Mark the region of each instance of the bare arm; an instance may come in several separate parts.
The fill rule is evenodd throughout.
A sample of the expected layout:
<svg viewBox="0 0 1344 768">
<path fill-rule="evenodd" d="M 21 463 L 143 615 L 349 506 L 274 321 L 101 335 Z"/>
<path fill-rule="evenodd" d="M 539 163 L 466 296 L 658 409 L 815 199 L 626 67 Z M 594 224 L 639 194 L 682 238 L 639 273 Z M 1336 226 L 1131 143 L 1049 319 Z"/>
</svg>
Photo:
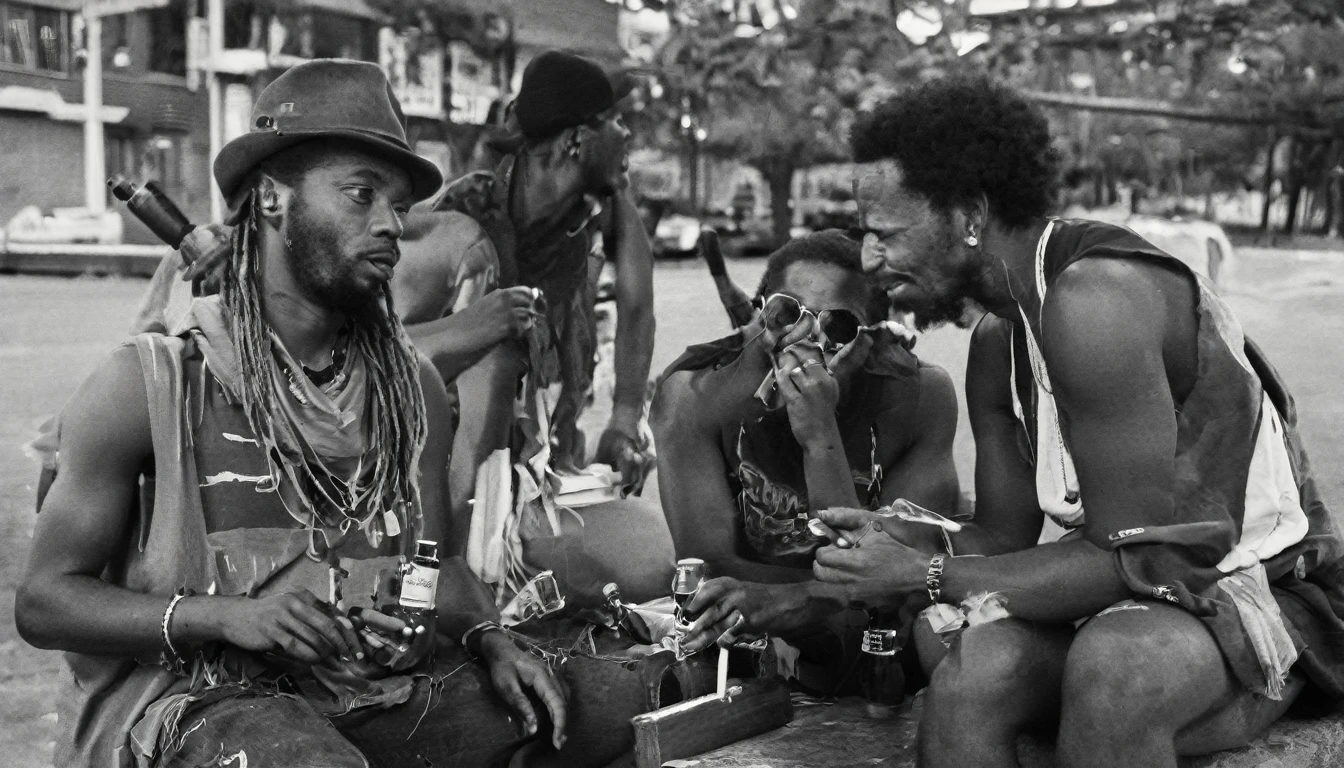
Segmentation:
<svg viewBox="0 0 1344 768">
<path fill-rule="evenodd" d="M 443 220 L 425 236 L 402 244 L 403 260 L 398 266 L 392 285 L 395 306 L 415 346 L 432 361 L 444 381 L 453 381 L 459 374 L 479 362 L 497 343 L 520 334 L 530 324 L 531 294 L 525 287 L 496 291 L 498 259 L 492 243 L 478 225 L 456 214 L 435 214 Z M 458 232 L 469 228 L 468 237 Z"/>
<path fill-rule="evenodd" d="M 118 349 L 75 393 L 62 415 L 61 468 L 38 516 L 30 558 L 16 597 L 15 620 L 21 636 L 36 647 L 127 656 L 150 656 L 161 648 L 159 624 L 170 596 L 142 594 L 108 584 L 99 578 L 127 536 L 137 480 L 153 456 L 147 401 L 136 348 L 127 346 Z M 196 638 L 206 641 L 208 632 Z"/>
<path fill-rule="evenodd" d="M 728 576 L 747 581 L 772 583 L 810 581 L 813 577 L 809 570 L 756 563 L 740 556 L 736 548 L 738 512 L 727 481 L 728 468 L 722 456 L 715 425 L 700 418 L 700 404 L 710 399 L 702 390 L 702 386 L 710 386 L 707 380 L 696 382 L 694 372 L 679 372 L 665 379 L 654 399 L 652 425 L 659 449 L 658 460 L 660 497 L 678 557 L 698 557 L 707 561 L 713 576 Z"/>
<path fill-rule="evenodd" d="M 38 519 L 30 559 L 16 598 L 15 621 L 23 638 L 37 647 L 83 653 L 155 659 L 164 648 L 160 626 L 171 595 L 139 593 L 101 580 L 108 563 L 126 546 L 135 487 L 153 454 L 146 394 L 137 350 L 127 345 L 117 350 L 78 390 L 62 414 L 62 465 Z M 357 641 L 343 634 L 337 623 L 319 610 L 316 598 L 305 592 L 261 598 L 205 596 L 182 599 L 172 616 L 171 635 L 178 650 L 218 640 L 251 650 L 273 651 L 310 665 L 337 655 L 350 660 L 358 649 Z"/>
<path fill-rule="evenodd" d="M 1153 288 L 1133 264 L 1080 262 L 1064 271 L 1044 304 L 1044 352 L 1058 403 L 1068 420 L 1066 429 L 1087 510 L 1084 538 L 985 558 L 949 558 L 941 581 L 946 600 L 955 601 L 983 591 L 1002 592 L 1013 615 L 1036 621 L 1070 621 L 1090 615 L 1133 594 L 1120 576 L 1107 535 L 1118 515 L 1140 513 L 1157 520 L 1169 519 L 1172 508 L 1173 460 L 1176 438 L 1173 399 L 1166 373 L 1163 335 L 1170 317 L 1161 291 Z M 922 589 L 924 561 L 902 545 L 872 547 L 875 551 L 895 548 L 901 574 L 887 583 L 885 594 Z M 834 557 L 829 550 L 818 555 L 822 578 L 833 578 L 848 569 L 847 556 Z M 859 593 L 879 594 L 876 583 L 849 579 Z"/>
<path fill-rule="evenodd" d="M 1035 471 L 1020 443 L 1022 427 L 1013 410 L 1012 393 L 1011 335 L 1015 324 L 988 314 L 973 332 L 965 381 L 968 409 L 976 446 L 975 484 L 976 504 L 974 521 L 953 537 L 954 548 L 958 554 L 992 555 L 1018 551 L 1035 546 L 1045 518 L 1036 496 Z M 1027 365 L 1028 361 L 1020 360 L 1018 365 Z"/>
<path fill-rule="evenodd" d="M 958 410 L 954 385 L 945 370 L 930 366 L 921 370 L 919 402 L 915 424 L 891 424 L 886 431 L 911 430 L 915 432 L 913 443 L 890 464 L 884 468 L 882 498 L 884 505 L 902 498 L 943 515 L 950 515 L 957 510 L 959 502 L 959 482 L 953 457 L 953 446 L 956 430 Z M 910 524 L 905 527 L 907 543 L 923 551 L 935 551 L 941 547 L 941 537 L 935 528 L 926 525 Z"/>
<path fill-rule="evenodd" d="M 451 407 L 444 384 L 432 366 L 421 365 L 421 384 L 426 406 L 426 416 L 429 430 L 420 461 L 421 474 L 422 538 L 445 543 L 452 527 L 448 491 L 448 465 L 452 450 Z M 488 588 L 472 573 L 461 556 L 448 556 L 441 561 L 439 583 L 437 591 L 437 629 L 455 640 L 461 638 L 466 631 L 484 621 L 498 621 L 499 614 Z"/>
<path fill-rule="evenodd" d="M 638 435 L 638 425 L 642 415 L 653 351 L 655 328 L 652 251 L 637 208 L 626 192 L 614 196 L 612 231 L 615 239 L 617 322 L 614 365 L 616 377 L 613 410 L 609 428 L 617 429 L 632 437 Z"/>
</svg>

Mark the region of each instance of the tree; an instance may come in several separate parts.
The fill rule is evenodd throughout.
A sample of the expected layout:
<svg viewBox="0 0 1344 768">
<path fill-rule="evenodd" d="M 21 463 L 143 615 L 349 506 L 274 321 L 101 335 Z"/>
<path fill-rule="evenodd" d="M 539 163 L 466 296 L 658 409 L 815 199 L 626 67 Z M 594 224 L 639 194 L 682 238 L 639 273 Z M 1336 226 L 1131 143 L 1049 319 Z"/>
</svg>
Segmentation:
<svg viewBox="0 0 1344 768">
<path fill-rule="evenodd" d="M 703 151 L 714 155 L 738 159 L 760 171 L 769 185 L 775 245 L 787 241 L 793 217 L 791 190 L 795 172 L 813 165 L 848 159 L 848 132 L 858 112 L 897 90 L 897 85 L 928 76 L 957 60 L 948 36 L 958 28 L 946 21 L 948 10 L 961 6 L 882 0 L 682 0 L 668 8 L 673 20 L 672 32 L 658 59 L 669 85 L 675 125 L 704 128 Z M 898 29 L 898 15 L 917 9 L 938 20 L 938 32 L 917 44 Z"/>
<path fill-rule="evenodd" d="M 1323 229 L 1337 229 L 1344 215 L 1338 168 L 1344 150 L 1344 5 L 1306 0 L 1275 0 L 1241 4 L 1210 0 L 1188 0 L 1182 3 L 1160 3 L 1145 15 L 1123 7 L 1033 12 L 995 23 L 992 62 L 996 72 L 1025 88 L 1062 96 L 1050 102 L 1106 108 L 1110 114 L 1074 113 L 1065 120 L 1078 160 L 1104 174 L 1115 171 L 1139 177 L 1178 193 L 1189 192 L 1188 177 L 1199 177 L 1209 193 L 1214 183 L 1226 188 L 1257 181 L 1267 194 L 1277 180 L 1287 193 L 1289 214 L 1284 228 L 1291 231 L 1303 209 L 1307 221 L 1323 220 Z M 1126 110 L 1100 104 L 1118 96 L 1163 107 Z M 1224 127 L 1186 121 L 1192 115 L 1224 116 Z M 1267 229 L 1270 206 L 1267 196 L 1262 223 Z"/>
</svg>

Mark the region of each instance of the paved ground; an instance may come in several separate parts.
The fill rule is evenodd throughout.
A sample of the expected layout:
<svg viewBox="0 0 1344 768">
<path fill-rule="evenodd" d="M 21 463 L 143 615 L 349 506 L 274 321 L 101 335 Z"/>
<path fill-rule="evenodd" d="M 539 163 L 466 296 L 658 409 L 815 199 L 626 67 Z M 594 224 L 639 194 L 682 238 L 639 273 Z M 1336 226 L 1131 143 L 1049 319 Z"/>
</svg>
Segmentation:
<svg viewBox="0 0 1344 768">
<path fill-rule="evenodd" d="M 0 276 L 0 766 L 41 766 L 49 764 L 58 656 L 31 649 L 16 637 L 10 606 L 31 535 L 34 467 L 21 451 L 43 420 L 58 410 L 77 384 L 124 335 L 129 315 L 146 282 L 138 280 L 40 278 Z M 1239 282 L 1229 297 L 1249 332 L 1267 348 L 1295 390 L 1308 446 L 1327 499 L 1344 509 L 1344 356 L 1338 352 L 1344 332 L 1344 254 L 1245 249 Z M 659 371 L 689 343 L 710 339 L 728 331 L 711 282 L 699 262 L 661 263 L 656 274 L 659 330 L 654 366 Z M 920 340 L 917 352 L 947 368 L 958 382 L 964 376 L 966 332 L 950 329 L 937 331 Z M 742 286 L 752 290 L 764 264 L 758 260 L 734 261 L 729 267 Z M 973 457 L 963 417 L 956 454 L 964 482 L 969 482 Z"/>
</svg>

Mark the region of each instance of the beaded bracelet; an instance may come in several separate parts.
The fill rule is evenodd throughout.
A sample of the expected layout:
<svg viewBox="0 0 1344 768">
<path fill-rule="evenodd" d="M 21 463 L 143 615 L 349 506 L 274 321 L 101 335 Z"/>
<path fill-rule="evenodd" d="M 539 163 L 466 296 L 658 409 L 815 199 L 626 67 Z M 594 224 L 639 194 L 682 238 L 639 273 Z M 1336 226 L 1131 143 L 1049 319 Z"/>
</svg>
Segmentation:
<svg viewBox="0 0 1344 768">
<path fill-rule="evenodd" d="M 464 632 L 461 638 L 461 644 L 463 649 L 470 656 L 475 657 L 476 655 L 470 649 L 468 643 L 472 635 L 483 632 L 493 630 L 503 631 L 503 627 L 495 621 L 483 621 Z"/>
</svg>

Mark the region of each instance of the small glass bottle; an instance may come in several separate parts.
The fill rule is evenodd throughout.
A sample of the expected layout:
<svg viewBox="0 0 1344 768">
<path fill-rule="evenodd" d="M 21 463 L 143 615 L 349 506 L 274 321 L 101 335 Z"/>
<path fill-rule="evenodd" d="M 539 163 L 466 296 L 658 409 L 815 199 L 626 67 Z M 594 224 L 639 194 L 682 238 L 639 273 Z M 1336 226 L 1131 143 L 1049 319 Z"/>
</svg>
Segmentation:
<svg viewBox="0 0 1344 768">
<path fill-rule="evenodd" d="M 438 544 L 431 540 L 417 540 L 416 553 L 412 561 L 403 567 L 398 601 L 401 617 L 413 633 L 401 642 L 401 646 L 427 644 L 431 651 L 434 643 L 436 611 L 436 598 L 439 574 Z"/>
<path fill-rule="evenodd" d="M 900 649 L 897 630 L 889 625 L 896 619 L 894 614 L 874 610 L 869 613 L 869 626 L 863 633 L 860 650 L 865 654 L 861 670 L 864 694 L 867 701 L 865 712 L 870 719 L 885 719 L 894 716 L 896 709 L 904 698 L 905 688 L 904 674 L 897 654 Z"/>
</svg>

